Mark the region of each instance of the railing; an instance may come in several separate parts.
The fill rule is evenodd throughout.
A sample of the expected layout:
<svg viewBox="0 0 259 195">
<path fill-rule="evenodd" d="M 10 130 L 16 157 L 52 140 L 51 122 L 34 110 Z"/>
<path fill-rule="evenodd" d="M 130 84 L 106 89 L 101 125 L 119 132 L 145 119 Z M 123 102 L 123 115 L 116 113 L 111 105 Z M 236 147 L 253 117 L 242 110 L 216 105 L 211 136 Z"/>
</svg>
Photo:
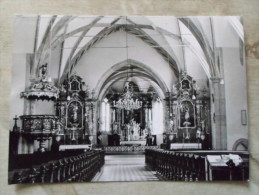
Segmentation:
<svg viewBox="0 0 259 195">
<path fill-rule="evenodd" d="M 137 146 L 131 145 L 133 146 L 105 146 L 104 149 L 106 153 L 116 153 L 125 152 L 123 153 L 128 152 L 142 152 L 144 153 L 146 149 L 158 149 L 161 147 L 157 146 Z"/>
<path fill-rule="evenodd" d="M 15 171 L 9 183 L 13 184 L 26 183 L 43 183 L 66 182 L 79 182 L 90 181 L 95 175 L 100 170 L 104 163 L 104 158 L 105 152 L 100 150 L 101 151 L 94 151 L 87 153 L 82 153 L 75 156 L 67 157 L 61 159 L 48 162 L 36 167 L 29 170 L 21 170 Z"/>
<path fill-rule="evenodd" d="M 176 181 L 212 181 L 213 174 L 217 177 L 217 173 L 212 173 L 210 169 L 211 169 L 206 157 L 209 153 L 211 155 L 211 152 L 200 152 L 190 151 L 192 152 L 174 151 L 158 150 L 146 149 L 145 152 L 145 162 L 152 170 L 157 172 L 162 175 L 166 179 Z M 229 180 L 244 180 L 248 179 L 248 166 L 243 164 L 240 166 L 235 167 L 232 163 L 228 163 L 224 169 L 220 170 L 222 175 L 221 175 L 216 179 L 223 178 Z M 235 175 L 235 177 L 232 176 Z M 212 153 L 213 154 L 217 153 Z"/>
</svg>

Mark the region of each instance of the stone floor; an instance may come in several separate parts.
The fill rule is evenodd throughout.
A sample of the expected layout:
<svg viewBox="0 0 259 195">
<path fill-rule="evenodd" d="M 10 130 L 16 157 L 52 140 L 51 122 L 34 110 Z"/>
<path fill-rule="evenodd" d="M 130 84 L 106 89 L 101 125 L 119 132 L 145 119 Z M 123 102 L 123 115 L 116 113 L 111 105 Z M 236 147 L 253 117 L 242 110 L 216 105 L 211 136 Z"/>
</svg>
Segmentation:
<svg viewBox="0 0 259 195">
<path fill-rule="evenodd" d="M 92 181 L 93 182 L 97 182 L 118 181 L 154 181 L 161 180 L 161 179 L 155 172 L 148 169 L 145 165 L 145 156 L 143 155 L 106 155 L 105 158 L 105 164 L 100 172 L 96 174 Z"/>
</svg>

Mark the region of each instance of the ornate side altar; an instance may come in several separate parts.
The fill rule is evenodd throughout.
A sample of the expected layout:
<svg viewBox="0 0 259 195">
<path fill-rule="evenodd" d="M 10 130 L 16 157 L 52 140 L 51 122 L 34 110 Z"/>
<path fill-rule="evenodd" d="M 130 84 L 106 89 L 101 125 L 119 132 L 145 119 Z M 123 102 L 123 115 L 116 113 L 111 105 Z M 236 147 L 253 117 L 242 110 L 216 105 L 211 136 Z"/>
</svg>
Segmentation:
<svg viewBox="0 0 259 195">
<path fill-rule="evenodd" d="M 195 80 L 184 72 L 182 72 L 180 76 L 179 81 L 173 86 L 172 93 L 168 100 L 169 106 L 169 118 L 167 134 L 167 144 L 178 143 L 184 143 L 185 147 L 193 147 L 193 149 L 201 148 L 199 144 L 202 144 L 202 149 L 211 149 L 211 131 L 210 100 L 210 96 L 207 88 L 199 90 Z M 168 148 L 173 148 L 173 146 L 169 146 Z M 190 146 L 186 145 L 190 142 Z"/>
<path fill-rule="evenodd" d="M 96 100 L 94 98 L 93 100 L 94 92 L 93 90 L 91 94 L 82 80 L 82 78 L 76 75 L 71 75 L 68 79 L 64 81 L 61 87 L 60 92 L 60 96 L 55 104 L 56 115 L 58 116 L 58 121 L 60 125 L 62 130 L 61 139 L 61 143 L 66 145 L 90 144 L 93 142 L 93 137 L 95 126 L 94 114 L 95 104 Z"/>
</svg>

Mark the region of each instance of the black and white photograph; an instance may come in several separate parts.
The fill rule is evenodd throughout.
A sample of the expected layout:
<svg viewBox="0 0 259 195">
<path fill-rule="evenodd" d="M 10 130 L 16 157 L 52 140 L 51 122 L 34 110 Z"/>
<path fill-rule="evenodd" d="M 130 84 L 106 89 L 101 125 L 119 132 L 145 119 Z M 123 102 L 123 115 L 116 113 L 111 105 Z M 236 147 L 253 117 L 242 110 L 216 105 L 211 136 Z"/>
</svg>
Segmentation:
<svg viewBox="0 0 259 195">
<path fill-rule="evenodd" d="M 243 22 L 240 16 L 83 16 L 68 15 L 16 15 L 13 27 L 12 79 L 10 103 L 9 161 L 8 184 L 37 183 L 151 181 L 179 181 L 194 182 L 203 181 L 249 181 L 248 117 L 247 88 Z"/>
</svg>

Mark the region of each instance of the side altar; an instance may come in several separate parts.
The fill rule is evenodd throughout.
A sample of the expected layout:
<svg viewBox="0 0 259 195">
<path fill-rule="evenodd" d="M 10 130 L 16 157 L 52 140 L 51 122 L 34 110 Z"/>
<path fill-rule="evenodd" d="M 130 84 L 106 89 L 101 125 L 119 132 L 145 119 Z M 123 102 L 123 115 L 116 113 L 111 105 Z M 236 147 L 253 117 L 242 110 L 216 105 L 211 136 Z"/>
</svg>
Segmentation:
<svg viewBox="0 0 259 195">
<path fill-rule="evenodd" d="M 169 120 L 167 126 L 167 131 L 164 135 L 164 143 L 161 148 L 172 149 L 211 149 L 211 129 L 210 100 L 209 85 L 200 90 L 195 80 L 190 76 L 185 73 L 187 72 L 182 72 L 177 83 L 173 85 L 172 92 L 167 99 L 169 115 Z"/>
</svg>

